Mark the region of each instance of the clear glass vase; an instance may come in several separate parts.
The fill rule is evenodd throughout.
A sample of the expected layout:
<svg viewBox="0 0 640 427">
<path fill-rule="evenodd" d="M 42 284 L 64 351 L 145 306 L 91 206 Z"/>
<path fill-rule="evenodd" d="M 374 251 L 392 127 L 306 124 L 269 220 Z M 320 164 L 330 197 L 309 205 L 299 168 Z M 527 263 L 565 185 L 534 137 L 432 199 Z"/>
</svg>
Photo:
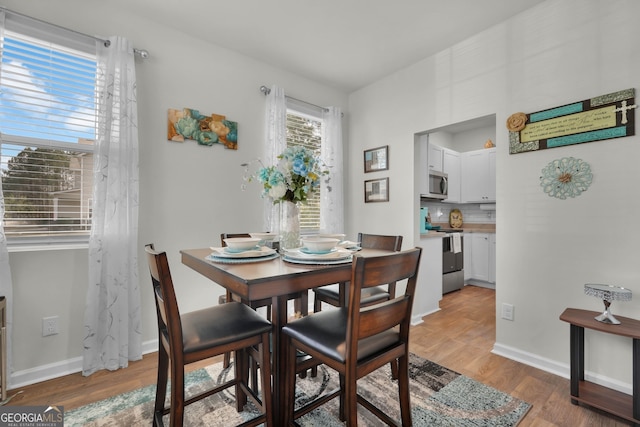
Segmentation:
<svg viewBox="0 0 640 427">
<path fill-rule="evenodd" d="M 280 204 L 280 222 L 279 245 L 281 252 L 285 249 L 291 249 L 300 247 L 300 231 L 299 208 L 297 203 L 286 201 L 282 201 Z"/>
</svg>

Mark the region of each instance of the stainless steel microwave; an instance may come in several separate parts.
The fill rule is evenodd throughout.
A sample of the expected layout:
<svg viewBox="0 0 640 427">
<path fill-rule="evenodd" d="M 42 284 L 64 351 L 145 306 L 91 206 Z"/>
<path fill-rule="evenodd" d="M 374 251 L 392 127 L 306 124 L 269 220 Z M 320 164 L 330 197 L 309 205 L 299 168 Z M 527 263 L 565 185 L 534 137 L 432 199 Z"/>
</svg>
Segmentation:
<svg viewBox="0 0 640 427">
<path fill-rule="evenodd" d="M 428 172 L 428 194 L 421 194 L 421 198 L 438 199 L 442 200 L 447 199 L 448 195 L 448 177 L 447 173 L 430 170 Z"/>
</svg>

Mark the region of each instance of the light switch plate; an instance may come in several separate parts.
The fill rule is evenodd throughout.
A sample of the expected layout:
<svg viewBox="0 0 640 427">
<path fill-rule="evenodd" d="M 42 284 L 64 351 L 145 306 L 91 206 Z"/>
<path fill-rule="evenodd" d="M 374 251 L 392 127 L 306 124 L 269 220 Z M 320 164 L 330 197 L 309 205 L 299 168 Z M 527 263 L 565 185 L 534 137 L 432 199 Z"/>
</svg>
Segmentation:
<svg viewBox="0 0 640 427">
<path fill-rule="evenodd" d="M 511 304 L 506 303 L 502 303 L 502 314 L 501 316 L 503 319 L 513 321 L 514 319 L 514 306 Z"/>
</svg>

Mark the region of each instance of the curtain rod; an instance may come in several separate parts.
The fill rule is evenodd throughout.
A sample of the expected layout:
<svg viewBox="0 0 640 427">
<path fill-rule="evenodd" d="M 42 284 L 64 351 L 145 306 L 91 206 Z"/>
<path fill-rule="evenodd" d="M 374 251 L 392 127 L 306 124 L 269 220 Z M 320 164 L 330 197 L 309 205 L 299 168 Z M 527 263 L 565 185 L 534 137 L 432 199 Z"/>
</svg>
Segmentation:
<svg viewBox="0 0 640 427">
<path fill-rule="evenodd" d="M 110 41 L 94 36 L 83 33 L 78 31 L 63 27 L 59 25 L 44 21 L 33 17 L 10 10 L 0 5 L 0 11 L 12 14 L 30 20 L 43 24 L 49 25 L 63 30 L 71 32 L 78 35 L 90 38 L 103 43 L 105 47 L 110 47 Z M 143 59 L 147 59 L 149 55 L 148 51 L 144 49 L 140 49 L 133 47 L 134 54 L 139 56 Z"/>
<path fill-rule="evenodd" d="M 312 106 L 321 110 L 325 113 L 329 111 L 329 109 L 325 107 L 319 106 L 315 104 L 302 100 L 286 95 L 285 96 L 286 98 L 299 102 Z M 260 86 L 260 90 L 265 96 L 269 94 L 271 90 L 271 89 L 263 85 L 264 86 Z"/>
</svg>

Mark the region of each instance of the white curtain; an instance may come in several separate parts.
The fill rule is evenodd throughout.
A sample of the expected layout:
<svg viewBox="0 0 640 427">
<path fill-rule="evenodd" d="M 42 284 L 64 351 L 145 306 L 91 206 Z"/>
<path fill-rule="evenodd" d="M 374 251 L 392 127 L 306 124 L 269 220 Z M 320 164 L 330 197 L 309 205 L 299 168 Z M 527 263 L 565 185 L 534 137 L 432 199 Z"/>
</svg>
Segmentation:
<svg viewBox="0 0 640 427">
<path fill-rule="evenodd" d="M 323 134 L 321 154 L 322 158 L 330 168 L 330 180 L 327 186 L 324 182 L 321 188 L 321 194 L 320 231 L 326 233 L 344 233 L 344 209 L 343 186 L 343 155 L 342 132 L 342 114 L 340 108 L 336 107 L 328 107 L 323 114 Z"/>
<path fill-rule="evenodd" d="M 13 291 L 11 272 L 9 262 L 9 257 L 6 236 L 4 232 L 4 224 L 5 204 L 0 177 L 0 295 L 6 297 L 6 318 L 7 322 L 6 329 L 6 337 L 7 347 L 6 351 L 7 357 L 7 375 L 6 382 L 8 389 L 11 385 L 12 361 L 12 312 L 13 299 L 12 292 Z M 4 40 L 4 23 L 5 15 L 4 11 L 0 11 L 0 41 Z M 0 133 L 0 145 L 2 142 L 2 136 Z"/>
<path fill-rule="evenodd" d="M 133 47 L 129 41 L 119 37 L 112 37 L 108 48 L 98 42 L 98 134 L 94 159 L 93 219 L 89 248 L 89 280 L 85 312 L 83 366 L 83 376 L 102 369 L 114 370 L 128 366 L 128 360 L 138 360 L 142 358 L 141 335 L 140 294 L 138 275 L 138 207 L 139 201 L 137 108 L 135 71 Z"/>
<path fill-rule="evenodd" d="M 285 94 L 283 89 L 273 85 L 266 97 L 267 101 L 265 123 L 265 137 L 263 155 L 263 159 L 265 166 L 277 164 L 277 156 L 285 150 L 287 145 L 286 138 L 286 117 L 287 111 Z M 263 222 L 265 231 L 270 231 L 277 234 L 280 229 L 279 224 L 280 220 L 279 209 L 279 204 L 274 204 L 270 199 L 264 198 L 264 218 Z"/>
<path fill-rule="evenodd" d="M 11 388 L 12 358 L 12 342 L 11 338 L 12 334 L 12 304 L 13 300 L 12 295 L 12 280 L 9 262 L 9 257 L 6 238 L 3 225 L 4 223 L 5 205 L 2 188 L 0 184 L 0 294 L 6 298 L 6 318 L 7 322 L 6 329 L 6 338 L 7 348 L 5 349 L 7 357 L 7 375 L 6 380 L 7 388 Z"/>
</svg>

